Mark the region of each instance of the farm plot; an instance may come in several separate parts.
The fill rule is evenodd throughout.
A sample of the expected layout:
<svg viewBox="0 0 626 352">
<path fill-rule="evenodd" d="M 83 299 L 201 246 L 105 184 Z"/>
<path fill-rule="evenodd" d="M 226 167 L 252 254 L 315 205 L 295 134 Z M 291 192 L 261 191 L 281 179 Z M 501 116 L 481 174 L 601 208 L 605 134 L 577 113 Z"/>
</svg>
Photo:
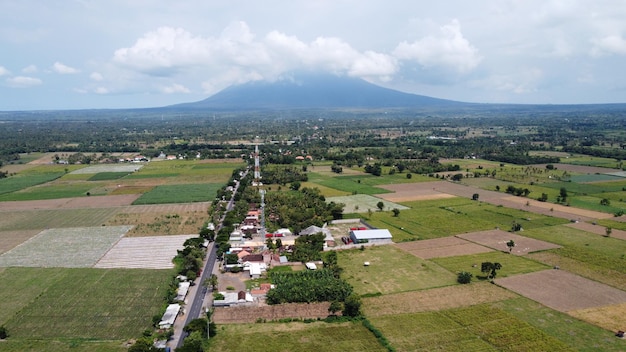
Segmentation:
<svg viewBox="0 0 626 352">
<path fill-rule="evenodd" d="M 128 268 L 151 269 L 167 269 L 175 267 L 171 259 L 177 254 L 177 250 L 183 249 L 183 243 L 188 239 L 197 235 L 179 235 L 177 236 L 168 236 L 123 238 L 114 245 L 94 266 L 96 268 Z"/>
<path fill-rule="evenodd" d="M 68 269 L 64 268 L 8 268 L 0 277 L 3 283 L 10 277 L 25 277 L 25 280 L 9 281 L 13 284 L 0 286 L 0 292 L 3 297 L 12 297 L 7 301 L 21 306 L 18 313 L 0 323 L 6 326 L 13 339 L 27 340 L 32 339 L 76 339 L 125 340 L 141 336 L 142 331 L 150 327 L 152 318 L 159 311 L 172 274 L 171 270 L 154 270 L 128 269 L 124 270 L 81 268 Z M 31 287 L 35 287 L 34 293 L 42 292 L 46 294 L 31 295 L 27 290 Z"/>
<path fill-rule="evenodd" d="M 327 317 L 329 313 L 328 310 L 330 303 L 326 302 L 320 302 L 318 303 L 289 303 L 274 305 L 268 305 L 256 307 L 238 307 L 216 308 L 213 315 L 214 321 L 218 324 L 249 323 L 253 323 L 260 319 L 268 321 L 276 321 L 287 318 L 304 319 L 314 319 Z"/>
<path fill-rule="evenodd" d="M 176 203 L 205 202 L 213 200 L 217 196 L 217 191 L 221 188 L 221 184 L 175 184 L 173 185 L 161 185 L 142 195 L 132 204 L 136 205 L 153 204 Z"/>
<path fill-rule="evenodd" d="M 152 211 L 136 211 L 133 209 L 128 209 L 128 211 L 120 211 L 106 223 L 107 226 L 128 225 L 134 226 L 125 236 L 128 237 L 168 235 L 199 233 L 198 232 L 203 223 L 203 219 L 206 218 L 206 209 L 197 211 L 178 211 L 170 212 L 156 211 L 160 208 L 168 208 L 165 206 L 158 206 Z M 131 208 L 147 206 L 132 206 Z M 185 208 L 181 206 L 180 209 Z"/>
<path fill-rule="evenodd" d="M 0 210 L 31 210 L 40 209 L 71 208 L 97 208 L 121 206 L 126 205 L 130 205 L 139 195 L 127 194 L 125 195 L 93 196 L 89 197 L 66 198 L 28 201 L 10 201 L 0 202 Z"/>
<path fill-rule="evenodd" d="M 611 331 L 624 330 L 624 318 L 626 315 L 626 303 L 621 304 L 613 305 L 569 311 L 568 314 L 582 320 Z"/>
<path fill-rule="evenodd" d="M 588 223 L 573 223 L 565 225 L 574 228 L 588 232 L 600 235 L 606 235 L 606 227 L 592 224 Z M 626 240 L 626 231 L 622 230 L 612 229 L 610 235 L 611 237 Z"/>
<path fill-rule="evenodd" d="M 87 174 L 110 173 L 130 173 L 138 171 L 145 165 L 135 163 L 133 164 L 106 164 L 94 165 L 72 171 L 70 174 Z"/>
<path fill-rule="evenodd" d="M 500 251 L 489 252 L 469 255 L 449 257 L 433 258 L 432 261 L 452 272 L 457 273 L 463 271 L 471 273 L 473 277 L 479 280 L 487 280 L 486 274 L 481 272 L 481 263 L 486 262 L 495 262 L 499 263 L 503 266 L 497 273 L 497 277 L 507 277 L 520 274 L 544 270 L 550 266 L 525 258 L 527 257 L 511 255 Z"/>
<path fill-rule="evenodd" d="M 10 250 L 16 246 L 31 238 L 40 232 L 40 230 L 23 230 L 21 231 L 0 231 L 0 254 L 1 254 Z"/>
<path fill-rule="evenodd" d="M 64 267 L 68 268 L 81 267 L 89 267 L 93 265 L 129 230 L 130 226 L 93 227 L 54 229 L 45 230 L 13 249 L 0 255 L 0 267 L 18 266 L 25 267 Z"/>
<path fill-rule="evenodd" d="M 356 194 L 358 195 L 342 196 L 332 197 L 326 198 L 326 202 L 345 203 L 344 211 L 347 213 L 365 213 L 369 210 L 374 211 L 379 209 L 377 205 L 379 202 L 383 202 L 383 210 L 390 210 L 396 208 L 400 210 L 410 209 L 408 207 L 401 205 L 382 199 L 370 195 L 362 194 Z"/>
<path fill-rule="evenodd" d="M 392 345 L 400 350 L 422 350 L 477 351 L 574 351 L 568 345 L 502 310 L 485 304 L 436 312 L 426 312 L 383 317 L 372 319 L 372 323 L 379 328 L 390 341 Z M 402 329 L 397 328 L 402 325 Z"/>
<path fill-rule="evenodd" d="M 345 278 L 354 288 L 355 292 L 362 294 L 383 294 L 424 289 L 456 284 L 456 275 L 431 262 L 422 260 L 390 245 L 368 247 L 364 250 L 346 250 L 338 252 L 338 261 L 340 266 L 344 268 L 346 273 Z M 364 266 L 364 262 L 369 262 L 370 266 Z"/>
<path fill-rule="evenodd" d="M 546 270 L 537 272 L 509 277 L 495 280 L 497 284 L 556 310 L 563 312 L 626 303 L 626 292 L 579 276 L 562 270 Z"/>
<path fill-rule="evenodd" d="M 485 282 L 479 282 L 468 285 L 456 285 L 417 291 L 404 292 L 374 297 L 367 297 L 363 298 L 363 311 L 367 317 L 394 315 L 399 314 L 432 311 L 470 306 L 483 303 L 493 302 L 497 302 L 513 298 L 518 296 L 512 292 L 492 284 Z"/>
<path fill-rule="evenodd" d="M 442 238 L 436 239 L 399 243 L 394 245 L 411 254 L 423 259 L 428 259 L 441 257 L 445 257 L 474 254 L 488 252 L 492 251 L 492 249 L 462 239 L 457 237 L 446 237 Z"/>
<path fill-rule="evenodd" d="M 429 183 L 420 183 L 418 184 L 413 183 L 409 184 L 403 184 L 381 185 L 380 187 L 391 191 L 395 193 L 382 194 L 378 196 L 390 202 L 403 202 L 451 198 L 456 196 L 435 190 Z"/>
<path fill-rule="evenodd" d="M 219 326 L 219 334 L 211 339 L 210 351 L 237 352 L 244 350 L 248 352 L 287 351 L 315 352 L 319 351 L 332 352 L 380 352 L 387 351 L 376 339 L 374 335 L 365 328 L 361 322 L 351 322 L 330 324 L 322 322 L 303 323 L 298 321 L 290 323 L 252 324 L 232 324 Z"/>
<path fill-rule="evenodd" d="M 80 227 L 100 226 L 120 210 L 117 208 L 95 208 L 93 209 L 85 208 L 79 209 L 57 209 L 24 211 L 6 211 L 0 212 L 0 231 L 6 231 L 27 230 L 53 228 Z"/>
<path fill-rule="evenodd" d="M 561 246 L 552 243 L 521 236 L 516 234 L 499 230 L 490 230 L 486 231 L 483 231 L 456 235 L 458 237 L 497 250 L 507 252 L 517 255 L 524 255 L 528 253 L 551 249 L 560 248 Z M 510 251 L 506 243 L 513 240 L 515 245 Z"/>
</svg>

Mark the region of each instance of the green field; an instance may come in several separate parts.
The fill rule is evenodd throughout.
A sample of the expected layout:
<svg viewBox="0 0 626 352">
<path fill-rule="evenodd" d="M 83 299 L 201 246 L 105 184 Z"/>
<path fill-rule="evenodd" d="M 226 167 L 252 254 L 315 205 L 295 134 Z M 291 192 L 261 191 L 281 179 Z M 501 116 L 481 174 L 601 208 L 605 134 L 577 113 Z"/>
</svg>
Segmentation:
<svg viewBox="0 0 626 352">
<path fill-rule="evenodd" d="M 33 229 L 58 228 L 75 227 L 100 226 L 117 213 L 121 209 L 115 208 L 82 208 L 80 209 L 52 209 L 38 210 L 16 211 L 5 211 L 0 219 L 0 231 L 30 230 Z"/>
<path fill-rule="evenodd" d="M 626 275 L 626 241 L 614 238 L 606 238 L 602 236 L 565 226 L 554 226 L 552 227 L 540 228 L 524 231 L 524 236 L 551 242 L 563 246 L 563 248 L 551 250 L 552 253 L 584 263 L 591 267 L 595 267 L 613 270 Z"/>
<path fill-rule="evenodd" d="M 150 204 L 185 203 L 196 202 L 206 202 L 215 199 L 217 192 L 222 186 L 221 184 L 173 184 L 171 185 L 164 185 L 155 187 L 149 192 L 145 193 L 134 202 L 133 205 Z"/>
<path fill-rule="evenodd" d="M 367 222 L 378 228 L 388 228 L 394 237 L 394 242 L 399 242 L 444 237 L 464 233 L 493 229 L 497 227 L 504 229 L 509 229 L 513 221 L 521 223 L 524 229 L 549 226 L 567 223 L 567 220 L 550 217 L 528 212 L 477 202 L 464 198 L 447 198 L 449 199 L 408 202 L 401 204 L 411 208 L 407 210 L 403 210 L 397 218 L 390 212 L 373 212 L 370 218 L 366 218 Z"/>
<path fill-rule="evenodd" d="M 388 181 L 380 183 L 381 178 L 367 174 L 355 176 L 330 176 L 319 174 L 321 173 L 310 172 L 308 174 L 309 178 L 308 182 L 310 183 L 319 184 L 323 186 L 352 194 L 378 194 L 389 193 L 390 191 L 374 186 L 376 185 L 392 183 Z"/>
<path fill-rule="evenodd" d="M 432 351 L 436 350 L 445 351 L 575 351 L 576 349 L 502 310 L 484 304 L 475 306 L 441 311 L 384 316 L 372 318 L 372 323 L 376 326 L 398 351 Z"/>
<path fill-rule="evenodd" d="M 64 172 L 50 172 L 48 173 L 30 173 L 22 175 L 18 175 L 5 178 L 0 180 L 0 195 L 5 195 L 5 194 L 21 190 L 37 185 L 46 183 L 54 180 L 64 175 Z M 4 200 L 1 197 L 0 197 L 0 200 Z"/>
<path fill-rule="evenodd" d="M 54 199 L 78 197 L 86 196 L 88 191 L 92 195 L 103 195 L 103 192 L 91 192 L 96 185 L 93 183 L 83 183 L 77 182 L 65 183 L 53 183 L 55 182 L 33 187 L 16 192 L 0 195 L 0 201 L 15 201 L 38 200 Z"/>
<path fill-rule="evenodd" d="M 386 351 L 375 338 L 373 334 L 364 327 L 360 321 L 343 323 L 333 323 L 315 322 L 306 324 L 301 322 L 289 323 L 231 324 L 218 326 L 218 334 L 210 342 L 210 351 L 226 352 L 230 351 L 237 352 L 244 350 L 250 352 L 283 351 L 316 352 L 324 351 L 329 352 L 370 352 Z"/>
<path fill-rule="evenodd" d="M 141 336 L 141 332 L 152 325 L 152 316 L 159 313 L 172 272 L 165 270 L 145 270 L 131 269 L 123 270 L 40 268 L 8 268 L 0 272 L 0 281 L 9 285 L 0 285 L 0 324 L 6 327 L 10 335 L 10 341 L 20 347 L 31 341 L 43 340 L 51 342 L 69 340 L 117 340 L 119 345 L 124 340 Z"/>
<path fill-rule="evenodd" d="M 344 270 L 342 277 L 351 284 L 356 292 L 362 295 L 367 294 L 386 294 L 425 289 L 456 284 L 456 275 L 434 263 L 420 259 L 393 246 L 379 246 L 367 247 L 363 250 L 356 249 L 338 252 L 338 263 Z M 370 266 L 364 266 L 365 261 L 370 262 Z"/>
<path fill-rule="evenodd" d="M 463 271 L 473 273 L 473 280 L 481 279 L 486 279 L 486 275 L 480 271 L 482 262 L 499 262 L 503 268 L 497 271 L 497 277 L 499 278 L 542 270 L 551 268 L 548 266 L 520 256 L 512 255 L 497 251 L 492 252 L 470 255 L 430 259 L 434 262 L 452 272 L 457 273 Z"/>
<path fill-rule="evenodd" d="M 161 161 L 148 163 L 138 171 L 124 178 L 125 181 L 160 178 L 167 178 L 176 177 L 175 183 L 217 183 L 224 184 L 230 177 L 234 169 L 244 165 L 243 163 L 222 162 L 218 163 L 203 163 L 197 160 L 173 160 L 169 161 Z"/>
</svg>

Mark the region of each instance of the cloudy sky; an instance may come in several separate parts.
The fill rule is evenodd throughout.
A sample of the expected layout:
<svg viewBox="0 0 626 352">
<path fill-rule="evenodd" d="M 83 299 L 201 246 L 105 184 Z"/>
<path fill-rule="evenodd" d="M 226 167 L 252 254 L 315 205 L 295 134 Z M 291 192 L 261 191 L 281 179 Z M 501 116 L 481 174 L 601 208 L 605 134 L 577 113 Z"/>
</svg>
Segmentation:
<svg viewBox="0 0 626 352">
<path fill-rule="evenodd" d="M 230 85 L 256 80 L 283 79 L 298 70 L 323 71 L 345 76 L 359 77 L 383 86 L 412 93 L 469 102 L 518 103 L 589 103 L 626 102 L 626 0 L 447 0 L 443 1 L 405 0 L 224 0 L 0 0 L 0 110 L 150 107 L 201 100 Z"/>
</svg>

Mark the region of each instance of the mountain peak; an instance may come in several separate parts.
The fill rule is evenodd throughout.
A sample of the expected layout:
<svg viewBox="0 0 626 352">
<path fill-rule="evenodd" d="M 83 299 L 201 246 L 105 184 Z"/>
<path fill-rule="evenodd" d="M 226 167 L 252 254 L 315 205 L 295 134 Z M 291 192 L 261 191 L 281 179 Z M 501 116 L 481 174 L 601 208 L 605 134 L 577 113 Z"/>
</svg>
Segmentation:
<svg viewBox="0 0 626 352">
<path fill-rule="evenodd" d="M 228 110 L 277 109 L 369 108 L 406 108 L 429 107 L 457 105 L 459 102 L 406 93 L 378 86 L 362 79 L 328 74 L 298 73 L 276 81 L 255 81 L 229 87 L 202 101 L 175 105 L 179 108 Z"/>
</svg>

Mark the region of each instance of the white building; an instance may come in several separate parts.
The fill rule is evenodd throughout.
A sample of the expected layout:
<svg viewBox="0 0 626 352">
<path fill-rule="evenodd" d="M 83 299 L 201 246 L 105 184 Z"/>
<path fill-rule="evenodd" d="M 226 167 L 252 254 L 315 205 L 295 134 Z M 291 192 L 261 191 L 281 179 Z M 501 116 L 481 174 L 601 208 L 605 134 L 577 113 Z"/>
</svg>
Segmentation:
<svg viewBox="0 0 626 352">
<path fill-rule="evenodd" d="M 361 243 L 380 242 L 389 242 L 392 240 L 392 236 L 388 229 L 375 229 L 371 230 L 350 230 L 350 237 L 355 244 Z"/>
</svg>

